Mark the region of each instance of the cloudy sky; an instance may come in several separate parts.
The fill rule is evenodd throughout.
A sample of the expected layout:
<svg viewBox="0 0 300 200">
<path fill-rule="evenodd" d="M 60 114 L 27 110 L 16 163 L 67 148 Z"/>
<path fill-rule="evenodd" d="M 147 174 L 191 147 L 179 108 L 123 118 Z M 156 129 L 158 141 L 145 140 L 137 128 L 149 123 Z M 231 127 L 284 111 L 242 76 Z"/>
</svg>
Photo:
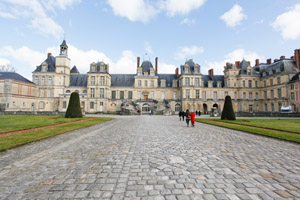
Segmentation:
<svg viewBox="0 0 300 200">
<path fill-rule="evenodd" d="M 289 57 L 294 54 L 294 49 L 300 48 L 300 0 L 254 0 L 248 1 L 240 0 L 119 0 L 14 0 L 0 0 L 0 21 L 1 27 L 0 38 L 0 65 L 11 64 L 18 72 L 31 80 L 32 71 L 46 59 L 48 51 L 57 56 L 59 51 L 59 46 L 65 37 L 69 47 L 69 56 L 71 60 L 71 66 L 76 65 L 81 73 L 86 73 L 91 62 L 103 61 L 109 64 L 111 73 L 136 73 L 136 57 L 140 56 L 142 60 L 150 60 L 154 63 L 155 56 L 159 61 L 159 73 L 174 73 L 175 69 L 191 58 L 197 63 L 201 65 L 201 72 L 206 75 L 208 69 L 214 68 L 216 74 L 222 74 L 225 62 L 233 62 L 244 58 L 252 63 L 258 57 L 262 62 L 269 58 L 276 59 L 283 55 Z"/>
</svg>

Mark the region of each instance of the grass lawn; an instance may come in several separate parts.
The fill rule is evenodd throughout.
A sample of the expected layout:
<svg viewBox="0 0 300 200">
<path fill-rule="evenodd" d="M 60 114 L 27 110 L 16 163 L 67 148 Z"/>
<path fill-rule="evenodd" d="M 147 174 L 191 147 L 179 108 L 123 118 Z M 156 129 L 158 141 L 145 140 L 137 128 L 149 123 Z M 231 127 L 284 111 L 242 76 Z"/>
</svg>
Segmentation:
<svg viewBox="0 0 300 200">
<path fill-rule="evenodd" d="M 229 120 L 211 119 L 196 119 L 196 121 L 209 124 L 215 125 L 242 131 L 268 136 L 281 139 L 300 143 L 300 134 L 295 134 L 283 132 L 281 131 L 289 131 L 293 132 L 300 133 L 300 119 L 245 119 Z M 243 125 L 249 125 L 253 126 L 262 127 L 262 128 L 250 127 Z M 263 129 L 263 128 L 268 128 L 277 129 L 279 130 L 271 130 Z M 224 123 L 222 122 L 228 122 L 233 123 L 235 124 Z"/>
<path fill-rule="evenodd" d="M 91 120 L 74 123 L 45 129 L 36 130 L 4 136 L 0 136 L 0 151 L 2 151 L 32 142 L 60 134 L 78 129 L 86 127 L 107 121 L 111 120 L 114 118 L 96 117 Z M 21 130 L 56 124 L 84 119 L 85 118 L 68 118 L 53 116 L 0 116 L 0 126 L 1 132 L 4 132 L 16 130 Z M 8 124 L 14 127 L 8 127 Z"/>
</svg>

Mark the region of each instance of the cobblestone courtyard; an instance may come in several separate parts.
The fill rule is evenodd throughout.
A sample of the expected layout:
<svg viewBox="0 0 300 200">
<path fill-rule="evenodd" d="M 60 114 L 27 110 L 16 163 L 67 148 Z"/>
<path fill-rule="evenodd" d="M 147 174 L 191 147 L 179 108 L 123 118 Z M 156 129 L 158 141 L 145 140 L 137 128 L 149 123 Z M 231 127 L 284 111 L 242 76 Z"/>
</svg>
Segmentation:
<svg viewBox="0 0 300 200">
<path fill-rule="evenodd" d="M 259 136 L 197 123 L 195 128 L 188 127 L 175 116 L 168 117 L 160 116 L 124 116 L 105 123 L 27 145 L 5 152 L 0 153 L 0 199 L 90 199 L 199 199 L 281 199 L 285 198 L 294 199 L 300 199 L 300 145 Z"/>
</svg>

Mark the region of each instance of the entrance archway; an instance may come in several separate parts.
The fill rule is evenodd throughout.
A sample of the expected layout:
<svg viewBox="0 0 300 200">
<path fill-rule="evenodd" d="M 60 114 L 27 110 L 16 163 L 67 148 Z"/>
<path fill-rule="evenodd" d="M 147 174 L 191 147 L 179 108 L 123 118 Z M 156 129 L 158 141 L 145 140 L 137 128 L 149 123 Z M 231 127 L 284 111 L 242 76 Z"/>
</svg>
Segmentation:
<svg viewBox="0 0 300 200">
<path fill-rule="evenodd" d="M 142 108 L 142 112 L 145 113 L 149 113 L 150 111 L 150 105 L 148 103 L 144 103 L 146 104 L 143 104 Z"/>
<path fill-rule="evenodd" d="M 176 114 L 180 112 L 181 110 L 181 105 L 180 104 L 176 104 L 175 107 L 175 112 Z"/>
<path fill-rule="evenodd" d="M 207 104 L 204 103 L 203 106 L 203 114 L 207 114 Z"/>
</svg>

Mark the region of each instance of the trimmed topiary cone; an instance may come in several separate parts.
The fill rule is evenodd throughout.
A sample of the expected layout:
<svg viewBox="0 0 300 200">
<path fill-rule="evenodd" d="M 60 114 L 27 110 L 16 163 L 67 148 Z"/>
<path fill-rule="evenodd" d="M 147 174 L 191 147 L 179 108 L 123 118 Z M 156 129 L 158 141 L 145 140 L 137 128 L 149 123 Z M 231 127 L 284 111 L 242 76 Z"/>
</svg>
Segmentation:
<svg viewBox="0 0 300 200">
<path fill-rule="evenodd" d="M 82 116 L 82 114 L 80 104 L 79 94 L 77 92 L 73 92 L 70 97 L 68 106 L 65 116 L 65 118 L 81 118 Z"/>
<path fill-rule="evenodd" d="M 234 111 L 233 109 L 231 97 L 228 94 L 225 98 L 225 101 L 221 117 L 221 120 L 236 120 Z"/>
</svg>

